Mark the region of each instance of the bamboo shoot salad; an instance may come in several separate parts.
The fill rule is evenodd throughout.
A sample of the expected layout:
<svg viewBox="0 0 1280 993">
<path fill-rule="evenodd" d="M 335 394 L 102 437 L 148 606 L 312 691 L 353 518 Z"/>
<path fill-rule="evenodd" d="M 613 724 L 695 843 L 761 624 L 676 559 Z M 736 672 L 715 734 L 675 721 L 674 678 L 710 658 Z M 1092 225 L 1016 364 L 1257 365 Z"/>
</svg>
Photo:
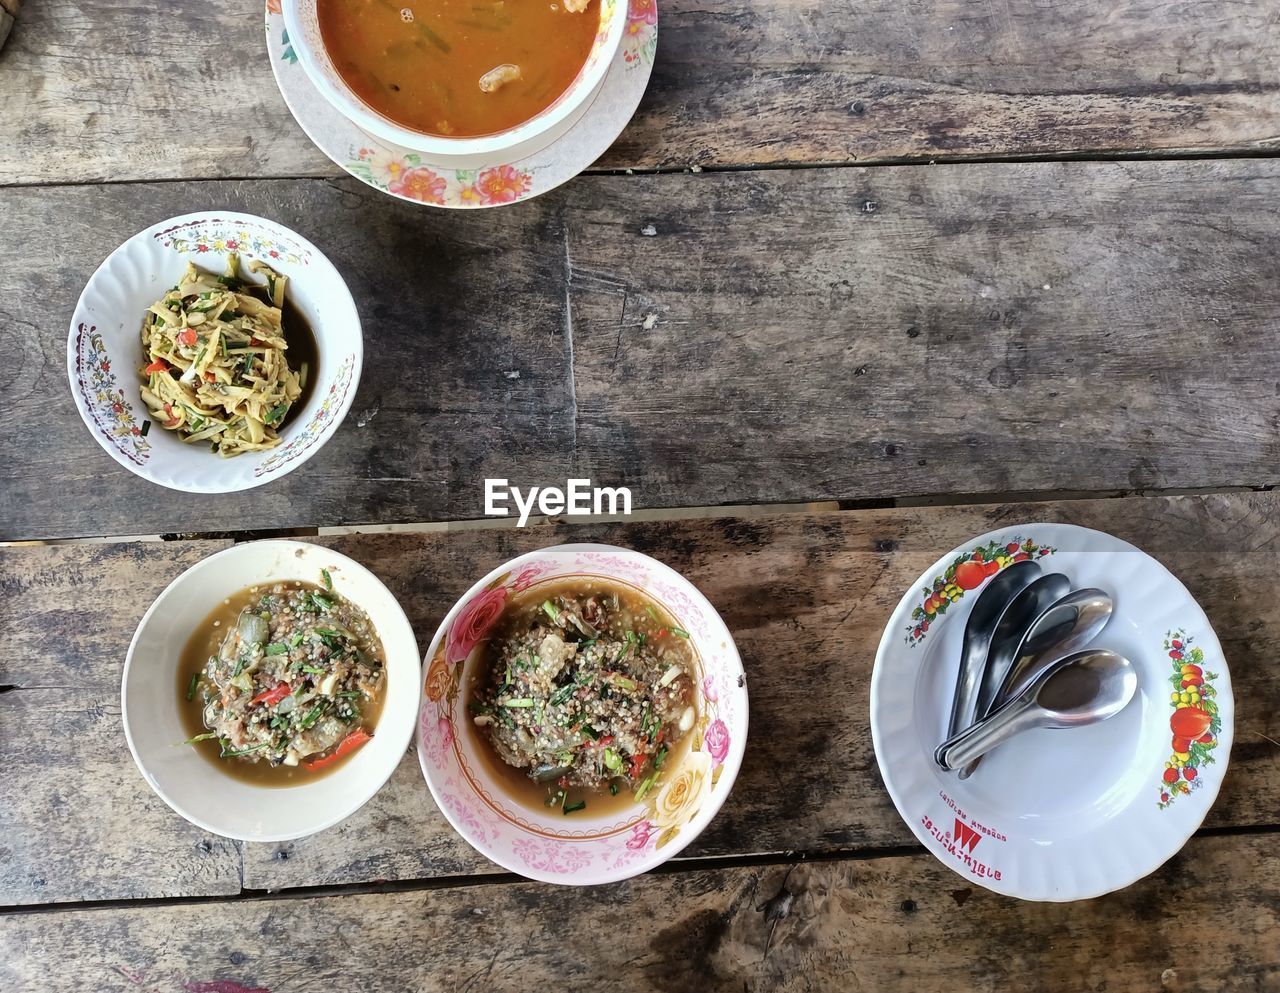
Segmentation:
<svg viewBox="0 0 1280 993">
<path fill-rule="evenodd" d="M 224 457 L 275 447 L 280 441 L 279 428 L 302 393 L 309 370 L 305 363 L 292 369 L 287 358 L 288 344 L 282 322 L 287 278 L 257 259 L 248 263 L 248 271 L 265 276 L 265 287 L 241 279 L 237 254 L 231 253 L 223 276 L 204 271 L 189 263 L 182 279 L 146 312 L 140 333 L 146 363 L 141 369 L 141 396 L 151 415 L 163 428 L 177 432 L 185 443 L 208 442 L 214 452 Z"/>
</svg>

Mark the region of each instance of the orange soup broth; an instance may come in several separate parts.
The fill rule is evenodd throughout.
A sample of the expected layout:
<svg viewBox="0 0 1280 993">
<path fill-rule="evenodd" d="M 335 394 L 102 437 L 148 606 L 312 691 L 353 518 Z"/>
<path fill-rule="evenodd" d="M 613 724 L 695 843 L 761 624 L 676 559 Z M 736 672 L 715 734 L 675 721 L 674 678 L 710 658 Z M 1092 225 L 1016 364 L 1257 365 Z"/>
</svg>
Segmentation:
<svg viewBox="0 0 1280 993">
<path fill-rule="evenodd" d="M 403 127 L 432 136 L 473 137 L 500 133 L 526 122 L 554 103 L 572 84 L 586 62 L 600 25 L 600 0 L 592 0 L 584 12 L 568 12 L 558 0 L 316 0 L 323 43 L 342 78 L 371 109 Z M 503 64 L 518 67 L 519 76 L 489 92 L 481 90 L 480 79 Z"/>
</svg>

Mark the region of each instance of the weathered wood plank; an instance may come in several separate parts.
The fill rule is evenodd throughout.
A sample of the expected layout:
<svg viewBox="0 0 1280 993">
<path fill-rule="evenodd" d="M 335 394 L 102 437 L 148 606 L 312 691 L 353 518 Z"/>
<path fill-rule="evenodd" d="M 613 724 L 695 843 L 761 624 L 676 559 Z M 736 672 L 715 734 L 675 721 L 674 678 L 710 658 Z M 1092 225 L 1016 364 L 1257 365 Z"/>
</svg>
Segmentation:
<svg viewBox="0 0 1280 993">
<path fill-rule="evenodd" d="M 655 874 L 615 886 L 580 890 L 517 882 L 428 891 L 218 903 L 0 916 L 0 981 L 12 993 L 54 989 L 173 991 L 343 989 L 357 976 L 363 992 L 541 989 L 787 991 L 1035 990 L 1266 990 L 1280 984 L 1280 871 L 1273 856 L 1274 835 L 1196 839 L 1163 870 L 1121 892 L 1082 904 L 1028 904 L 973 888 L 926 854 L 859 861 Z"/>
<path fill-rule="evenodd" d="M 1224 643 L 1237 693 L 1237 732 L 1230 773 L 1209 823 L 1216 826 L 1273 826 L 1280 801 L 1280 772 L 1272 739 L 1280 739 L 1280 675 L 1270 661 L 1280 649 L 1280 615 L 1259 598 L 1280 568 L 1280 494 L 1239 494 L 1215 497 L 1112 500 L 581 526 L 436 534 L 358 535 L 326 540 L 371 567 L 401 599 L 424 648 L 445 611 L 477 576 L 523 550 L 565 540 L 599 539 L 637 547 L 681 569 L 717 604 L 738 641 L 750 681 L 753 732 L 739 782 L 714 824 L 687 852 L 690 857 L 806 851 L 826 854 L 914 844 L 881 785 L 870 744 L 867 689 L 874 653 L 886 618 L 904 589 L 939 553 L 987 529 L 1019 521 L 1063 520 L 1108 530 L 1147 549 L 1175 571 L 1204 605 Z M 153 586 L 132 583 L 130 574 L 166 545 L 105 546 L 90 564 L 67 558 L 84 550 L 63 547 L 0 551 L 6 593 L 40 603 L 40 610 L 15 618 L 0 651 L 0 683 L 21 687 L 0 695 L 0 758 L 18 763 L 6 783 L 17 802 L 0 813 L 0 838 L 39 834 L 26 845 L 77 855 L 45 862 L 45 887 L 31 884 L 36 848 L 17 851 L 0 876 L 0 905 L 176 890 L 126 870 L 119 835 L 96 833 L 97 806 L 71 802 L 50 819 L 51 795 L 77 796 L 86 782 L 113 797 L 117 810 L 144 810 L 127 842 L 129 852 L 170 852 L 164 871 L 200 893 L 199 867 L 208 857 L 182 822 L 151 797 L 125 749 L 118 719 L 118 669 L 134 627 L 158 586 L 180 570 L 178 560 L 146 567 Z M 494 871 L 451 831 L 435 809 L 411 753 L 388 784 L 366 807 L 335 829 L 293 844 L 243 846 L 243 884 L 253 890 Z M 72 591 L 101 574 L 102 588 L 92 614 L 95 647 L 42 633 L 69 627 L 68 589 L 23 577 L 77 575 Z M 98 746 L 74 752 L 49 721 L 18 718 L 64 711 Z M 785 803 L 778 803 L 779 770 L 786 770 Z M 112 614 L 105 606 L 121 595 L 128 605 Z M 183 552 L 182 564 L 202 549 L 195 543 Z"/>
<path fill-rule="evenodd" d="M 631 486 L 637 508 L 946 494 L 1272 485 L 1280 481 L 1280 286 L 1271 261 L 1280 251 L 1279 161 L 992 165 L 784 171 L 699 176 L 593 177 L 514 210 L 442 216 L 377 196 L 350 179 L 0 190 L 0 243 L 26 247 L 0 260 L 0 415 L 12 437 L 0 491 L 0 537 L 240 529 L 481 517 L 485 477 L 506 477 L 523 486 L 560 484 L 570 474 Z M 65 322 L 90 271 L 130 231 L 197 206 L 233 207 L 272 215 L 316 240 L 345 274 L 366 322 L 366 367 L 353 413 L 326 448 L 298 471 L 240 501 L 174 493 L 140 483 L 98 449 L 74 411 L 64 375 Z"/>
<path fill-rule="evenodd" d="M 1280 134 L 1280 103 L 1272 59 L 1280 34 L 1268 0 L 1175 7 L 1157 0 L 1131 0 L 1106 6 L 881 0 L 790 0 L 786 3 L 662 0 L 660 45 L 649 94 L 632 124 L 599 165 L 616 168 L 862 161 L 915 157 L 1270 147 Z M 24 14 L 24 30 L 5 54 L 6 113 L 0 119 L 0 183 L 337 174 L 338 170 L 305 137 L 278 94 L 264 49 L 261 4 L 202 4 L 192 0 L 103 0 L 87 7 L 72 0 L 49 0 Z M 191 141 L 177 140 L 199 105 L 199 127 Z M 235 99 L 200 99 L 202 94 L 236 94 Z"/>
<path fill-rule="evenodd" d="M 131 760 L 120 722 L 120 677 L 128 644 L 141 613 L 177 573 L 230 543 L 208 541 L 197 543 L 145 543 L 0 550 L 0 770 L 0 904 L 49 902 L 77 899 L 235 893 L 241 889 L 241 855 L 235 843 L 208 834 L 180 820 L 149 789 Z"/>
</svg>

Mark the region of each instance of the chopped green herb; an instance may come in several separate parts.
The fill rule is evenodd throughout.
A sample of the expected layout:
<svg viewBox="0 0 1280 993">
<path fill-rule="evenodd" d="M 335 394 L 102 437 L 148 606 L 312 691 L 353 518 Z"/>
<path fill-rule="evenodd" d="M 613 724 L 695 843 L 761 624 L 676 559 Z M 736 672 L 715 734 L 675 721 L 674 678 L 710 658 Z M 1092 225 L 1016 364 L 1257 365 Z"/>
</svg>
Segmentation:
<svg viewBox="0 0 1280 993">
<path fill-rule="evenodd" d="M 266 414 L 263 419 L 265 423 L 273 425 L 282 420 L 289 407 L 289 403 L 285 401 L 271 408 Z"/>
<path fill-rule="evenodd" d="M 653 609 L 652 605 L 646 604 L 645 607 L 646 612 L 648 613 L 653 620 L 658 621 L 659 617 L 655 610 Z"/>
<path fill-rule="evenodd" d="M 560 612 L 558 608 L 549 600 L 545 600 L 541 605 L 541 609 L 547 614 L 550 619 L 555 620 L 558 616 Z"/>
<path fill-rule="evenodd" d="M 322 579 L 327 590 L 332 591 L 333 589 L 333 585 L 331 575 L 327 568 L 322 568 L 321 573 Z"/>
<path fill-rule="evenodd" d="M 318 721 L 323 712 L 328 706 L 327 701 L 321 701 L 304 717 L 300 723 L 300 727 L 305 730 L 309 728 Z"/>
<path fill-rule="evenodd" d="M 148 434 L 151 426 L 151 421 L 147 419 L 144 419 L 140 431 L 140 436 L 145 438 Z"/>
<path fill-rule="evenodd" d="M 625 644 L 621 652 L 614 660 L 614 664 L 619 663 L 628 656 L 637 643 L 634 632 L 628 630 L 626 633 Z"/>
<path fill-rule="evenodd" d="M 534 707 L 535 703 L 534 699 L 529 697 L 524 697 L 498 701 L 499 705 L 508 708 L 518 708 L 525 709 Z"/>
<path fill-rule="evenodd" d="M 206 732 L 192 737 L 185 740 L 182 744 L 189 745 L 202 741 L 212 739 L 218 736 L 213 732 Z"/>
<path fill-rule="evenodd" d="M 273 656 L 287 654 L 289 650 L 289 646 L 282 642 L 274 642 L 266 645 L 265 654 L 268 656 Z"/>
<path fill-rule="evenodd" d="M 566 815 L 573 813 L 586 807 L 586 802 L 584 799 L 573 804 L 562 807 L 564 815 Z"/>
<path fill-rule="evenodd" d="M 678 628 L 670 628 L 671 633 L 672 633 L 683 638 L 688 639 L 692 636 L 686 631 Z"/>
<path fill-rule="evenodd" d="M 564 703 L 568 701 L 577 687 L 574 683 L 569 683 L 552 694 L 549 700 L 550 706 L 556 706 Z"/>
<path fill-rule="evenodd" d="M 361 697 L 363 694 L 358 691 L 347 691 L 336 694 L 337 698 L 352 699 Z"/>
<path fill-rule="evenodd" d="M 328 671 L 326 668 L 309 665 L 304 665 L 300 668 L 305 672 L 317 674 L 322 674 Z"/>
<path fill-rule="evenodd" d="M 192 676 L 189 682 L 186 694 L 186 699 L 189 701 L 193 700 L 198 684 L 200 676 L 199 672 L 195 672 Z"/>
<path fill-rule="evenodd" d="M 611 748 L 605 748 L 603 754 L 603 762 L 606 768 L 616 772 L 621 770 L 623 765 L 621 757 Z"/>
<path fill-rule="evenodd" d="M 611 781 L 609 785 L 609 791 L 612 796 L 616 796 L 619 791 L 619 787 L 617 781 Z"/>
<path fill-rule="evenodd" d="M 302 642 L 304 637 L 302 632 L 298 631 L 290 638 L 289 645 L 291 647 L 298 647 Z"/>
<path fill-rule="evenodd" d="M 270 743 L 264 743 L 238 750 L 228 750 L 224 745 L 220 753 L 220 757 L 235 757 L 255 752 L 266 747 Z"/>
<path fill-rule="evenodd" d="M 658 774 L 656 772 L 651 774 L 643 780 L 633 796 L 636 802 L 640 802 L 653 786 L 657 779 Z"/>
<path fill-rule="evenodd" d="M 667 746 L 664 744 L 659 749 L 655 756 L 654 763 L 655 770 L 661 769 L 662 764 L 668 752 Z"/>
</svg>

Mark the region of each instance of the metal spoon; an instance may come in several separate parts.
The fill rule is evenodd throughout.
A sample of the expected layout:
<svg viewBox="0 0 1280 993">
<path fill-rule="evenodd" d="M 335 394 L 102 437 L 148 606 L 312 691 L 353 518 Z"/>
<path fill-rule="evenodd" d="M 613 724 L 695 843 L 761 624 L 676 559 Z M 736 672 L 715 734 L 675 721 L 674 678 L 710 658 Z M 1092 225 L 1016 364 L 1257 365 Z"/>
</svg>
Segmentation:
<svg viewBox="0 0 1280 993">
<path fill-rule="evenodd" d="M 949 738 L 975 721 L 978 688 L 992 635 L 998 620 L 1014 596 L 1040 575 L 1040 566 L 1034 561 L 1026 560 L 1019 563 L 1014 563 L 995 575 L 975 601 L 966 625 L 954 699 L 947 732 Z"/>
<path fill-rule="evenodd" d="M 1109 594 L 1097 587 L 1073 591 L 1056 601 L 1039 615 L 1028 630 L 1017 650 L 1014 661 L 1008 668 L 994 698 L 992 709 L 1021 693 L 1029 683 L 1035 680 L 1044 668 L 1062 657 L 1087 647 L 1108 624 L 1114 608 L 1114 602 Z"/>
<path fill-rule="evenodd" d="M 974 717 L 979 721 L 994 710 L 999 691 L 1009 670 L 1019 655 L 1019 649 L 1038 618 L 1051 606 L 1071 592 L 1071 581 L 1062 573 L 1052 573 L 1035 579 L 1013 597 L 1000 616 L 995 627 L 982 671 Z M 975 761 L 960 771 L 959 779 L 967 779 L 979 764 Z"/>
<path fill-rule="evenodd" d="M 955 770 L 963 767 L 1022 731 L 1037 728 L 1067 728 L 1084 726 L 1106 720 L 1121 712 L 1137 692 L 1137 671 L 1127 658 L 1106 650 L 1088 650 L 1061 658 L 1046 668 L 1015 697 L 1006 702 L 987 718 L 943 743 L 935 752 L 935 761 L 943 770 Z"/>
</svg>

